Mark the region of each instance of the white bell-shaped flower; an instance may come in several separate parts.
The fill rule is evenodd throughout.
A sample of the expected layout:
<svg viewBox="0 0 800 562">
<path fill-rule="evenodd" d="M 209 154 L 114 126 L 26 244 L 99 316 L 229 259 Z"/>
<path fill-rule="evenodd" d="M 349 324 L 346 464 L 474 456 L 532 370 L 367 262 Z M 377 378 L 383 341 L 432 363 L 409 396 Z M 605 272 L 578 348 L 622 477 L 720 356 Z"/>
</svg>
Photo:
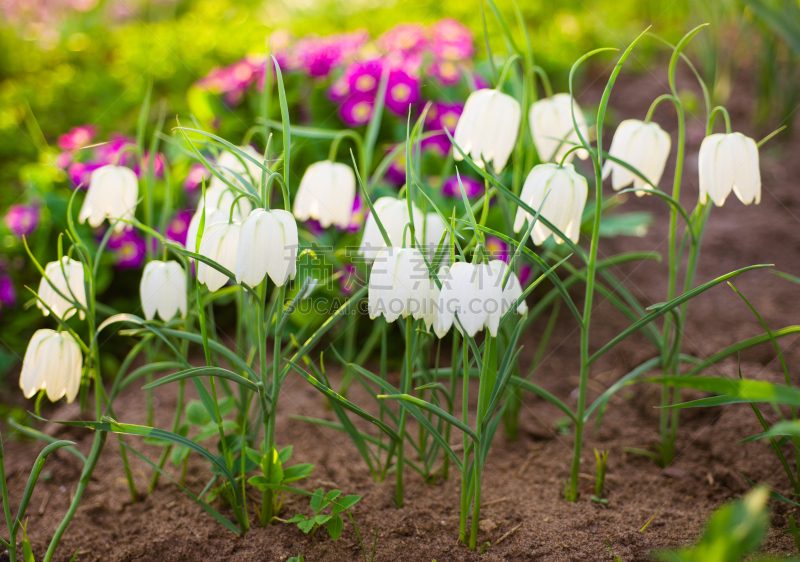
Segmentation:
<svg viewBox="0 0 800 562">
<path fill-rule="evenodd" d="M 230 271 L 234 270 L 236 264 L 241 225 L 237 220 L 231 223 L 225 221 L 213 223 L 205 226 L 204 232 L 198 253 L 218 263 Z M 229 279 L 225 274 L 200 261 L 197 270 L 197 278 L 200 283 L 205 283 L 210 291 L 215 291 L 225 285 Z"/>
<path fill-rule="evenodd" d="M 230 151 L 222 151 L 219 156 L 216 162 L 216 166 L 218 173 L 234 184 L 245 190 L 245 186 L 237 175 L 255 188 L 261 185 L 262 173 L 263 171 L 261 167 L 253 162 Z M 259 153 L 250 145 L 238 147 L 244 152 L 250 156 L 258 162 L 263 162 L 264 155 Z M 226 189 L 230 189 L 228 185 L 216 176 L 212 176 L 210 183 L 211 188 L 221 187 Z"/>
<path fill-rule="evenodd" d="M 389 237 L 392 246 L 399 247 L 404 246 L 411 246 L 410 230 L 404 234 L 406 224 L 410 222 L 407 203 L 405 199 L 398 199 L 388 196 L 377 199 L 373 204 L 374 209 Z M 374 216 L 370 214 L 366 220 L 359 252 L 368 259 L 375 259 L 379 252 L 386 247 L 384 240 Z M 424 214 L 412 203 L 412 210 L 415 227 L 418 233 L 421 231 L 424 220 Z M 417 234 L 416 239 L 422 237 Z"/>
<path fill-rule="evenodd" d="M 49 315 L 49 310 L 43 305 L 41 300 L 53 311 L 55 315 L 65 320 L 69 318 L 78 310 L 80 319 L 84 319 L 85 315 L 83 311 L 77 309 L 73 303 L 73 294 L 78 303 L 86 307 L 87 303 L 84 281 L 84 268 L 81 262 L 64 256 L 61 261 L 49 262 L 45 268 L 46 278 L 42 277 L 39 286 L 37 304 L 45 316 Z M 62 296 L 55 290 L 61 291 Z"/>
<path fill-rule="evenodd" d="M 180 311 L 182 319 L 186 317 L 187 307 L 186 272 L 177 261 L 162 261 L 154 260 L 147 263 L 144 269 L 140 285 L 140 297 L 146 320 L 152 320 L 157 312 L 159 317 L 166 322 L 170 320 Z"/>
<path fill-rule="evenodd" d="M 440 301 L 441 291 L 435 280 L 431 279 L 431 284 L 429 289 L 428 298 L 430 304 L 430 308 L 422 318 L 425 323 L 428 330 L 433 329 L 436 336 L 440 339 L 444 337 L 449 330 L 449 326 L 446 327 L 439 322 L 439 318 L 442 312 L 440 308 L 441 300 Z M 449 271 L 449 265 L 440 266 L 437 276 L 440 282 L 447 278 Z"/>
<path fill-rule="evenodd" d="M 496 337 L 503 304 L 503 293 L 500 280 L 489 264 L 474 264 L 463 262 L 457 262 L 451 266 L 442 282 L 442 286 L 439 298 L 437 324 L 437 333 L 445 333 L 455 323 L 457 329 L 465 331 L 469 337 L 474 337 L 477 332 L 486 328 L 493 337 Z"/>
<path fill-rule="evenodd" d="M 671 137 L 655 122 L 646 123 L 639 120 L 630 119 L 621 122 L 616 131 L 609 149 L 609 155 L 626 162 L 638 170 L 653 183 L 652 185 L 645 182 L 642 178 L 623 166 L 610 160 L 605 161 L 603 169 L 603 179 L 612 176 L 612 187 L 616 192 L 632 183 L 635 189 L 656 189 L 663 174 L 671 146 Z M 637 195 L 641 196 L 645 193 L 636 191 Z"/>
<path fill-rule="evenodd" d="M 462 114 L 459 119 L 453 137 L 456 144 L 477 163 L 491 163 L 498 174 L 504 167 L 514 147 L 519 130 L 521 112 L 519 103 L 512 97 L 494 89 L 482 89 L 471 93 L 466 102 Z M 454 147 L 453 152 L 455 160 L 459 161 L 464 158 Z"/>
<path fill-rule="evenodd" d="M 431 279 L 422 254 L 415 248 L 388 247 L 378 253 L 372 266 L 369 283 L 368 302 L 369 315 L 372 320 L 382 314 L 389 323 L 401 317 L 406 318 L 409 314 L 415 319 L 421 319 L 429 310 L 431 305 L 430 301 Z"/>
<path fill-rule="evenodd" d="M 541 216 L 548 220 L 574 243 L 578 243 L 582 216 L 588 193 L 588 187 L 586 179 L 576 172 L 572 164 L 566 164 L 562 167 L 556 164 L 549 163 L 535 166 L 531 171 L 525 181 L 520 198 L 535 211 L 541 207 L 545 197 L 548 196 L 541 210 Z M 537 221 L 533 228 L 532 237 L 535 244 L 540 245 L 553 233 L 542 221 Z M 519 232 L 527 220 L 532 221 L 535 216 L 518 207 L 513 230 Z M 559 236 L 554 236 L 555 241 L 560 244 L 564 241 Z"/>
<path fill-rule="evenodd" d="M 448 233 L 445 237 L 441 252 L 437 254 L 442 236 L 448 230 L 446 225 L 438 213 L 433 212 L 425 214 L 424 235 L 424 242 L 423 246 L 426 257 L 432 263 L 447 263 L 449 260 L 449 245 L 450 239 Z"/>
<path fill-rule="evenodd" d="M 230 216 L 230 212 L 210 207 L 200 207 L 193 216 L 187 229 L 186 250 L 197 253 L 196 245 L 197 235 L 199 230 L 200 222 L 205 211 L 205 230 L 211 224 L 219 222 L 227 222 Z M 239 213 L 234 213 L 234 220 L 240 220 L 237 216 Z"/>
<path fill-rule="evenodd" d="M 576 144 L 580 144 L 580 139 L 575 130 L 575 124 L 572 118 L 571 96 L 566 93 L 560 93 L 533 103 L 529 112 L 529 123 L 533 141 L 540 158 L 544 162 L 554 161 L 559 164 L 566 153 Z M 577 103 L 574 104 L 575 118 L 579 130 L 584 139 L 588 139 L 588 128 L 584 115 Z M 588 152 L 584 149 L 578 149 L 567 156 L 566 162 L 571 162 L 575 153 L 582 159 L 588 158 Z"/>
<path fill-rule="evenodd" d="M 760 203 L 761 195 L 761 182 L 758 147 L 754 140 L 739 133 L 713 134 L 703 140 L 699 153 L 699 202 L 704 205 L 709 198 L 718 206 L 722 206 L 732 190 L 743 204 Z"/>
<path fill-rule="evenodd" d="M 79 222 L 84 224 L 87 220 L 92 227 L 99 227 L 105 218 L 133 220 L 138 197 L 138 181 L 135 173 L 129 168 L 121 166 L 107 165 L 96 170 L 92 173 L 89 187 L 79 214 Z M 119 221 L 114 228 L 118 232 L 132 228 L 131 224 Z"/>
<path fill-rule="evenodd" d="M 505 286 L 502 290 L 502 305 L 499 312 L 501 318 L 516 302 L 522 295 L 523 291 L 519 279 L 515 273 L 512 271 L 508 274 L 508 278 Z M 508 265 L 502 260 L 491 260 L 489 264 L 502 288 L 503 277 L 504 278 L 508 269 Z M 526 313 L 528 309 L 524 299 L 516 306 L 516 312 L 521 315 Z"/>
<path fill-rule="evenodd" d="M 326 160 L 312 164 L 308 167 L 302 179 L 294 201 L 293 214 L 299 220 L 317 219 L 325 229 L 332 224 L 344 229 L 349 225 L 356 193 L 356 181 L 352 167 Z"/>
<path fill-rule="evenodd" d="M 80 388 L 83 360 L 80 348 L 73 336 L 66 332 L 58 332 L 48 329 L 40 329 L 35 332 L 26 350 L 20 375 L 20 386 L 26 398 L 32 398 L 40 389 L 45 389 L 49 400 L 55 402 L 66 395 L 68 403 L 74 402 Z"/>
<path fill-rule="evenodd" d="M 292 213 L 282 210 L 272 210 L 256 209 L 242 222 L 234 270 L 237 282 L 244 282 L 253 287 L 261 283 L 267 273 L 276 286 L 282 286 L 290 279 L 294 279 L 296 274 L 296 263 L 299 243 L 297 225 Z"/>
</svg>

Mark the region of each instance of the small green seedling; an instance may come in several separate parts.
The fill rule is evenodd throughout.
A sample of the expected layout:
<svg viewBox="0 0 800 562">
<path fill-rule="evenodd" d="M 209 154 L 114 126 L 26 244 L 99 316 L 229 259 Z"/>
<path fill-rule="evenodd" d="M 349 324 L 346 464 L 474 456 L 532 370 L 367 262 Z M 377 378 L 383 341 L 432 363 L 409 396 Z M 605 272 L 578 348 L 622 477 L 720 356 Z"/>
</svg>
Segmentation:
<svg viewBox="0 0 800 562">
<path fill-rule="evenodd" d="M 608 451 L 599 452 L 595 447 L 594 452 L 596 460 L 596 472 L 595 491 L 595 495 L 599 498 L 603 496 L 608 457 L 610 452 Z"/>
<path fill-rule="evenodd" d="M 290 466 L 283 466 L 290 460 L 293 450 L 293 446 L 288 446 L 278 451 L 273 447 L 271 451 L 272 457 L 272 464 L 268 463 L 268 458 L 266 454 L 262 455 L 254 449 L 246 447 L 246 455 L 252 462 L 261 467 L 262 475 L 251 477 L 247 482 L 264 493 L 268 489 L 287 485 L 306 478 L 312 474 L 315 465 L 308 463 L 302 463 Z M 273 513 L 278 514 L 283 504 L 283 493 L 273 495 Z"/>
<path fill-rule="evenodd" d="M 621 557 L 615 554 L 610 542 L 607 538 L 604 542 L 606 546 L 605 547 L 606 552 L 609 553 L 610 557 L 612 558 L 613 562 L 623 562 Z"/>
<path fill-rule="evenodd" d="M 310 504 L 315 513 L 313 517 L 309 518 L 302 514 L 297 514 L 286 523 L 297 523 L 298 528 L 306 534 L 311 533 L 312 538 L 322 525 L 326 525 L 329 534 L 333 540 L 337 540 L 343 531 L 343 521 L 341 513 L 346 512 L 362 499 L 359 495 L 348 495 L 340 498 L 342 492 L 338 490 L 332 490 L 325 495 L 323 488 L 319 488 L 311 497 Z M 331 506 L 331 513 L 326 515 L 322 512 Z"/>
<path fill-rule="evenodd" d="M 789 521 L 789 529 L 783 531 L 784 534 L 791 534 L 794 540 L 798 552 L 800 552 L 800 529 L 797 527 L 794 516 L 790 514 L 788 517 Z"/>
<path fill-rule="evenodd" d="M 299 552 L 298 556 L 289 558 L 286 562 L 305 562 L 305 559 L 301 552 L 300 554 Z"/>
</svg>

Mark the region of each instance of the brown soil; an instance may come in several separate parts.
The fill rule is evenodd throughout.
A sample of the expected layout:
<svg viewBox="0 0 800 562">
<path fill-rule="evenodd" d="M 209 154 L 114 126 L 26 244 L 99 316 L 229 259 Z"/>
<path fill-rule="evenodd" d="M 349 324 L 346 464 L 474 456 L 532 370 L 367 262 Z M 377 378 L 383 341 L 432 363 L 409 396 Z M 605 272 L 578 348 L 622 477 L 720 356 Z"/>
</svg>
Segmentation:
<svg viewBox="0 0 800 562">
<path fill-rule="evenodd" d="M 334 417 L 323 408 L 322 395 L 299 378 L 289 377 L 283 390 L 277 432 L 279 445 L 294 444 L 294 462 L 311 462 L 317 467 L 305 487 L 331 486 L 364 496 L 353 513 L 365 536 L 380 528 L 376 561 L 486 560 L 614 560 L 608 546 L 625 561 L 647 560 L 651 551 L 694 541 L 712 510 L 749 489 L 742 475 L 787 490 L 787 483 L 778 462 L 762 443 L 738 444 L 738 440 L 761 431 L 748 405 L 684 411 L 674 464 L 662 472 L 651 460 L 623 452 L 624 447 L 644 447 L 657 440 L 659 387 L 641 384 L 617 394 L 600 430 L 587 432 L 582 472 L 594 475 L 593 447 L 610 451 L 607 507 L 590 501 L 592 478 L 585 479 L 587 490 L 576 505 L 564 501 L 561 483 L 568 477 L 572 437 L 555 434 L 553 427 L 561 412 L 540 399 L 525 397 L 518 442 L 510 442 L 499 432 L 485 470 L 483 518 L 493 521 L 495 530 L 481 533 L 479 540 L 494 543 L 480 558 L 457 544 L 459 483 L 454 479 L 430 485 L 408 470 L 406 508 L 393 508 L 393 482 L 374 483 L 347 435 L 290 420 L 289 414 Z M 323 530 L 312 540 L 291 524 L 252 529 L 244 538 L 230 534 L 164 478 L 154 494 L 131 505 L 115 439 L 110 439 L 78 512 L 60 545 L 56 559 L 64 562 L 80 549 L 78 560 L 127 561 L 265 560 L 281 561 L 302 551 L 309 561 L 361 560 L 351 524 L 346 523 L 343 537 L 334 543 Z M 771 143 L 762 153 L 763 198 L 760 206 L 744 207 L 732 196 L 723 208 L 712 211 L 705 237 L 697 283 L 753 263 L 772 263 L 780 270 L 800 275 L 800 196 L 794 179 L 800 175 L 800 162 L 785 156 L 800 150 L 800 138 Z M 691 302 L 684 351 L 704 357 L 732 343 L 762 332 L 753 315 L 728 287 L 722 284 Z M 65 510 L 82 468 L 74 457 L 60 450 L 45 465 L 53 477 L 37 486 L 29 511 L 28 528 L 39 559 Z M 574 320 L 562 314 L 535 381 L 575 407 L 578 367 L 578 341 Z M 745 274 L 733 280 L 774 329 L 794 324 L 799 287 L 762 270 Z M 651 100 L 667 90 L 665 73 L 627 76 L 618 83 L 611 101 L 619 118 L 643 117 Z M 635 334 L 592 367 L 590 397 L 654 354 L 646 339 Z M 624 208 L 650 210 L 657 218 L 646 237 L 603 240 L 600 257 L 638 249 L 667 251 L 667 209 L 656 197 L 632 198 Z M 649 261 L 626 266 L 615 272 L 645 305 L 664 301 L 666 265 Z M 8 441 L 5 445 L 12 498 L 19 498 L 40 444 Z M 782 375 L 773 350 L 766 345 L 742 354 L 742 371 L 746 377 L 780 382 Z M 703 135 L 703 122 L 690 118 L 687 134 L 689 144 L 682 201 L 691 209 L 697 197 L 697 150 Z M 599 298 L 593 324 L 591 347 L 596 349 L 628 324 L 614 308 Z M 750 131 L 751 85 L 741 82 L 729 107 L 734 127 L 759 139 L 765 131 Z M 774 504 L 767 551 L 792 552 L 791 536 L 781 534 L 789 512 L 785 504 Z M 144 423 L 143 392 L 133 389 L 118 402 L 119 421 Z M 175 388 L 158 389 L 157 427 L 168 427 L 176 399 Z M 89 452 L 91 433 L 52 425 L 47 428 L 53 436 L 75 440 L 82 451 Z M 191 490 L 200 490 L 210 476 L 209 468 L 194 456 L 186 479 Z M 531 359 L 545 321 L 539 321 L 525 338 L 522 365 Z M 789 336 L 781 341 L 790 369 L 800 361 L 797 336 Z M 598 101 L 606 78 L 602 75 L 580 95 L 586 108 Z M 664 104 L 654 118 L 675 138 L 677 129 L 671 108 Z M 282 514 L 309 513 L 307 499 L 289 496 Z M 139 490 L 145 492 L 150 471 L 143 462 L 132 461 Z M 710 369 L 709 374 L 734 377 L 737 369 L 734 358 Z M 76 407 L 63 405 L 47 414 L 50 419 L 78 418 Z M 160 450 L 129 439 L 152 459 Z M 370 405 L 366 395 L 355 390 L 351 396 L 356 403 Z M 4 397 L 19 403 L 18 390 L 12 387 Z M 521 524 L 518 530 L 497 546 L 496 540 Z M 684 75 L 681 87 L 694 88 Z M 643 533 L 639 531 L 652 516 L 653 521 Z M 669 169 L 661 187 L 670 185 Z"/>
</svg>

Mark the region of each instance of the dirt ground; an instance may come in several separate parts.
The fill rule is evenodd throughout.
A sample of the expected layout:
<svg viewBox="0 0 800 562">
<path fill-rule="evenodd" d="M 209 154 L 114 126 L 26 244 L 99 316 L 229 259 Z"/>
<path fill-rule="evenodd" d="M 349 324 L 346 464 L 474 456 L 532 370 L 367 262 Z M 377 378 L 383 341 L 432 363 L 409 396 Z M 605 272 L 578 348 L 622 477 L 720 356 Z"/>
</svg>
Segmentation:
<svg viewBox="0 0 800 562">
<path fill-rule="evenodd" d="M 564 501 L 562 483 L 568 476 L 573 438 L 553 430 L 562 413 L 541 399 L 525 396 L 518 441 L 510 442 L 499 432 L 485 469 L 483 517 L 496 527 L 480 534 L 479 541 L 493 543 L 481 557 L 457 544 L 459 484 L 455 479 L 430 485 L 410 470 L 406 479 L 406 507 L 397 511 L 393 503 L 393 481 L 375 483 L 346 434 L 290 420 L 292 414 L 334 418 L 323 406 L 322 396 L 302 379 L 290 375 L 282 391 L 277 430 L 278 446 L 294 444 L 293 462 L 310 462 L 317 466 L 304 488 L 332 487 L 364 496 L 353 512 L 363 534 L 370 535 L 379 527 L 377 561 L 533 560 L 552 561 L 614 560 L 614 554 L 626 562 L 648 560 L 649 552 L 694 541 L 711 511 L 750 488 L 742 476 L 786 490 L 788 484 L 775 457 L 760 443 L 738 444 L 739 440 L 761 430 L 747 404 L 684 411 L 673 465 L 662 471 L 651 460 L 622 451 L 627 447 L 644 447 L 658 440 L 658 386 L 639 385 L 623 390 L 613 400 L 601 428 L 586 435 L 582 473 L 594 475 L 593 447 L 609 451 L 607 507 L 590 501 L 592 477 L 582 481 L 588 490 L 575 505 Z M 131 505 L 116 439 L 111 437 L 78 511 L 54 558 L 65 562 L 80 548 L 79 561 L 197 561 L 202 560 L 281 561 L 302 551 L 308 561 L 362 560 L 350 522 L 337 543 L 322 531 L 312 540 L 293 525 L 254 526 L 243 539 L 230 534 L 164 478 L 153 495 Z M 732 195 L 723 208 L 713 208 L 706 231 L 697 284 L 749 264 L 772 263 L 779 270 L 800 276 L 800 189 L 800 161 L 789 156 L 800 151 L 800 136 L 771 142 L 761 153 L 763 190 L 761 205 L 745 207 Z M 731 343 L 762 333 L 755 317 L 724 283 L 690 302 L 684 351 L 704 358 Z M 74 457 L 60 450 L 48 460 L 49 481 L 39 483 L 28 511 L 28 529 L 39 560 L 66 508 L 82 469 Z M 562 313 L 535 380 L 574 408 L 578 382 L 578 341 L 575 320 Z M 732 280 L 774 329 L 796 324 L 800 287 L 760 269 Z M 666 73 L 624 75 L 610 99 L 616 118 L 643 118 L 652 99 L 667 91 Z M 667 207 L 656 197 L 629 197 L 623 209 L 652 211 L 656 218 L 646 237 L 602 240 L 600 257 L 633 250 L 667 251 Z M 592 366 L 590 398 L 656 352 L 643 336 L 633 335 Z M 645 306 L 665 300 L 666 264 L 649 261 L 627 265 L 615 271 Z M 40 444 L 6 440 L 6 457 L 12 498 L 19 498 Z M 691 209 L 697 198 L 697 152 L 704 133 L 703 116 L 689 118 L 682 202 Z M 773 349 L 767 344 L 742 354 L 744 377 L 780 382 L 783 377 Z M 595 350 L 629 324 L 614 308 L 598 296 L 590 347 Z M 751 130 L 752 81 L 739 80 L 729 107 L 734 128 L 759 139 L 769 131 Z M 787 527 L 787 506 L 774 503 L 766 551 L 789 554 L 794 548 L 791 537 L 779 532 Z M 120 422 L 145 423 L 144 393 L 132 388 L 117 403 Z M 157 427 L 169 427 L 176 399 L 175 387 L 157 388 Z M 75 441 L 87 453 L 93 436 L 86 431 L 49 425 L 50 434 Z M 198 492 L 210 477 L 208 466 L 193 456 L 186 482 Z M 523 367 L 530 362 L 547 318 L 540 319 L 524 337 Z M 579 96 L 584 108 L 596 105 L 606 80 L 599 72 Z M 664 103 L 653 118 L 676 139 L 677 128 L 673 108 Z M 800 359 L 797 335 L 780 340 L 792 374 Z M 282 516 L 310 512 L 306 498 L 288 497 Z M 708 370 L 707 375 L 735 377 L 736 363 L 734 357 Z M 150 470 L 143 462 L 132 461 L 140 493 L 146 491 Z M 76 407 L 63 405 L 47 414 L 50 419 L 77 419 Z M 14 375 L 2 390 L 4 400 L 21 402 Z M 159 450 L 129 438 L 138 449 L 155 459 Z M 350 394 L 355 403 L 369 404 L 365 392 Z M 671 163 L 660 186 L 671 186 Z M 696 89 L 685 74 L 678 87 Z M 497 540 L 514 528 L 519 528 L 498 545 Z M 638 531 L 650 518 L 654 519 L 644 532 Z"/>
</svg>

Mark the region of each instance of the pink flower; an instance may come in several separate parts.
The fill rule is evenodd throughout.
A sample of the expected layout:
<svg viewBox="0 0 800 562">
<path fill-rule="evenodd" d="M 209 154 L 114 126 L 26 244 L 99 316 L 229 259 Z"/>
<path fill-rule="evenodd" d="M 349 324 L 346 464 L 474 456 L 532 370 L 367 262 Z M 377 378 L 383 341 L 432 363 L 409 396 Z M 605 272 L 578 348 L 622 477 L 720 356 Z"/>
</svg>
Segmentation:
<svg viewBox="0 0 800 562">
<path fill-rule="evenodd" d="M 142 237 L 135 229 L 124 231 L 112 234 L 109 240 L 107 247 L 112 250 L 116 259 L 115 265 L 120 269 L 136 269 L 141 267 L 144 263 L 146 255 L 146 246 L 145 241 Z"/>
<path fill-rule="evenodd" d="M 184 189 L 188 192 L 194 192 L 201 184 L 204 179 L 208 182 L 212 175 L 210 171 L 201 163 L 194 163 L 190 168 L 188 173 L 184 181 Z"/>
<path fill-rule="evenodd" d="M 387 168 L 384 176 L 384 180 L 391 185 L 400 186 L 406 183 L 406 160 L 405 151 L 394 158 Z M 396 147 L 390 147 L 393 149 Z"/>
<path fill-rule="evenodd" d="M 90 144 L 97 132 L 97 128 L 92 125 L 84 125 L 82 126 L 74 127 L 67 133 L 60 136 L 57 141 L 58 146 L 63 150 L 76 150 L 84 147 Z"/>
<path fill-rule="evenodd" d="M 34 231 L 38 225 L 40 212 L 38 206 L 34 205 L 21 205 L 17 204 L 11 206 L 5 216 L 5 222 L 7 226 L 12 232 L 18 236 L 28 235 Z"/>
<path fill-rule="evenodd" d="M 154 177 L 159 178 L 163 177 L 165 162 L 163 154 L 157 153 L 153 163 L 153 169 Z M 142 160 L 142 165 L 141 170 L 138 166 L 133 169 L 140 178 L 148 171 L 149 163 L 149 153 L 147 153 Z"/>
<path fill-rule="evenodd" d="M 418 52 L 424 49 L 427 45 L 427 40 L 424 27 L 420 24 L 403 23 L 397 25 L 386 32 L 382 36 L 378 38 L 378 46 L 386 52 L 391 53 L 400 52 L 398 53 L 409 54 Z"/>
<path fill-rule="evenodd" d="M 107 164 L 123 165 L 131 167 L 135 160 L 134 152 L 128 150 L 122 151 L 128 147 L 136 146 L 136 142 L 133 138 L 118 134 L 112 134 L 109 141 L 96 147 L 95 151 L 98 167 Z"/>
<path fill-rule="evenodd" d="M 372 116 L 374 105 L 374 98 L 367 96 L 350 96 L 339 109 L 339 113 L 340 117 L 345 124 L 350 127 L 356 127 L 367 124 Z"/>
<path fill-rule="evenodd" d="M 367 61 L 353 63 L 346 69 L 345 74 L 347 78 L 348 90 L 351 94 L 358 95 L 373 95 L 377 92 L 381 76 L 383 66 L 380 60 L 374 59 Z"/>
<path fill-rule="evenodd" d="M 423 139 L 420 144 L 423 151 L 428 151 L 433 153 L 440 158 L 446 158 L 451 148 L 451 140 L 443 133 Z"/>
<path fill-rule="evenodd" d="M 468 198 L 472 198 L 483 194 L 485 191 L 483 184 L 479 181 L 469 176 L 461 176 L 461 182 Z M 462 198 L 457 175 L 446 178 L 442 185 L 442 195 L 459 199 Z"/>
<path fill-rule="evenodd" d="M 295 46 L 295 51 L 299 60 L 301 68 L 312 77 L 326 77 L 332 69 L 346 62 L 367 42 L 369 36 L 367 30 L 359 30 L 352 33 L 333 35 L 325 37 L 307 37 L 297 42 Z"/>
<path fill-rule="evenodd" d="M 446 60 L 439 60 L 428 66 L 427 71 L 429 75 L 433 77 L 442 84 L 447 86 L 459 84 L 458 83 L 461 77 L 461 72 L 458 66 L 455 62 Z"/>
<path fill-rule="evenodd" d="M 89 162 L 85 163 L 79 162 L 74 162 L 67 169 L 68 174 L 75 187 L 80 186 L 81 189 L 88 189 L 92 172 L 97 169 L 103 166 L 103 164 L 95 162 Z"/>
<path fill-rule="evenodd" d="M 362 226 L 368 209 L 361 198 L 361 196 L 357 194 L 354 200 L 350 222 L 346 230 L 352 233 L 358 232 Z"/>
<path fill-rule="evenodd" d="M 474 37 L 471 30 L 456 20 L 451 18 L 444 18 L 431 26 L 433 37 L 431 48 L 432 52 L 438 57 L 445 60 L 454 61 L 459 61 L 468 59 L 472 57 L 474 53 L 474 48 L 473 43 Z"/>
</svg>

